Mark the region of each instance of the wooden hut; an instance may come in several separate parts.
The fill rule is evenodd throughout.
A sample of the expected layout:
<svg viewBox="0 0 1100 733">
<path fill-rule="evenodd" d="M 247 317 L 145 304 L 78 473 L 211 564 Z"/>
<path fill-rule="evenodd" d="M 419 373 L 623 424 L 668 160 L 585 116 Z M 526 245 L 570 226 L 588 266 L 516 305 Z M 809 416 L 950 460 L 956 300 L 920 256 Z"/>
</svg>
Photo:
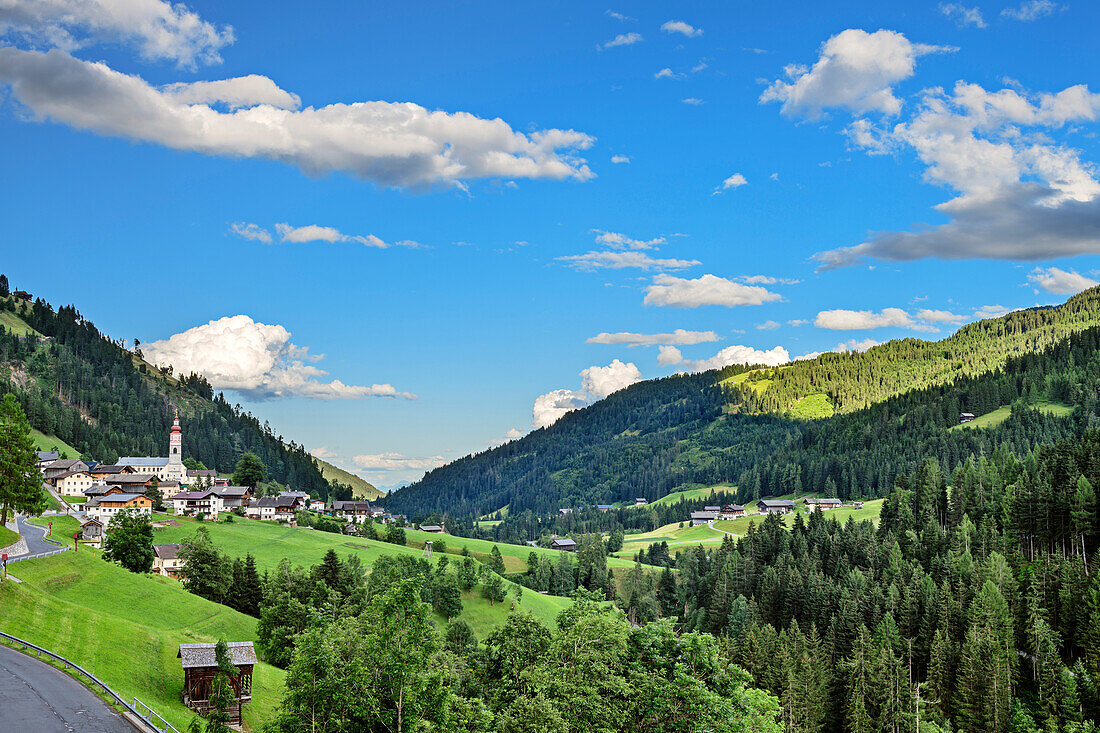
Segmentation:
<svg viewBox="0 0 1100 733">
<path fill-rule="evenodd" d="M 214 680 L 220 673 L 215 655 L 216 643 L 180 644 L 178 655 L 184 671 L 184 684 L 181 697 L 184 704 L 202 716 L 214 708 L 210 701 Z M 227 642 L 231 663 L 240 670 L 238 676 L 229 678 L 234 693 L 235 703 L 229 711 L 231 725 L 239 725 L 242 721 L 242 708 L 251 698 L 253 667 L 258 662 L 252 642 Z"/>
</svg>

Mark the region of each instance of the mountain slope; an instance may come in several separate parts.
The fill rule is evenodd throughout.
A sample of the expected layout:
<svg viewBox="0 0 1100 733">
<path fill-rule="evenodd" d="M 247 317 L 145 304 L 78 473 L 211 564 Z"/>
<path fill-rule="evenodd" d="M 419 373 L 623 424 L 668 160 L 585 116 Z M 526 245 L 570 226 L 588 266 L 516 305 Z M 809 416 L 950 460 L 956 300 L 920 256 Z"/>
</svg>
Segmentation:
<svg viewBox="0 0 1100 733">
<path fill-rule="evenodd" d="M 336 482 L 352 487 L 354 497 L 372 500 L 378 499 L 386 494 L 367 481 L 360 477 L 319 458 L 316 461 L 324 478 L 331 483 Z"/>
<path fill-rule="evenodd" d="M 898 473 L 930 453 L 941 457 L 946 469 L 970 453 L 990 453 L 1004 442 L 1014 451 L 1028 451 L 1038 442 L 1067 434 L 1096 412 L 1089 379 L 1100 341 L 1100 326 L 1100 289 L 1093 288 L 1054 308 L 1033 309 L 966 326 L 942 342 L 894 341 L 864 353 L 828 354 L 781 368 L 738 367 L 635 384 L 522 439 L 439 468 L 388 498 L 387 507 L 414 515 L 437 511 L 465 517 L 509 504 L 509 522 L 522 522 L 523 511 L 545 516 L 564 506 L 588 505 L 643 496 L 651 501 L 687 484 L 738 483 L 746 499 L 808 490 L 843 497 L 882 496 Z M 945 431 L 963 410 L 981 414 L 1015 402 L 1018 409 L 994 431 Z M 804 398 L 823 394 L 837 415 L 819 420 L 794 419 L 786 414 Z M 1043 398 L 1084 407 L 1069 419 L 1025 408 Z"/>
<path fill-rule="evenodd" d="M 167 435 L 177 409 L 184 423 L 184 454 L 224 473 L 231 472 L 243 451 L 256 452 L 268 468 L 270 479 L 327 498 L 332 487 L 314 458 L 303 447 L 274 433 L 269 426 L 217 395 L 202 376 L 165 374 L 102 334 L 71 305 L 55 309 L 40 298 L 32 303 L 11 297 L 0 298 L 1 325 L 0 332 L 0 393 L 11 391 L 18 397 L 33 427 L 48 436 L 54 436 L 82 454 L 109 463 L 121 455 L 163 455 L 167 449 Z"/>
</svg>

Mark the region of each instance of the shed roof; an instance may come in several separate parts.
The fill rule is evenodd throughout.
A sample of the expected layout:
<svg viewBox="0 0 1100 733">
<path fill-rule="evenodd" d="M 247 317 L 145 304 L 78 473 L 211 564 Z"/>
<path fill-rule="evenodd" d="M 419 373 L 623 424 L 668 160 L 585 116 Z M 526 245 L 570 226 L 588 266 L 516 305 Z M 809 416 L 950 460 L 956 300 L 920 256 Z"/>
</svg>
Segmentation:
<svg viewBox="0 0 1100 733">
<path fill-rule="evenodd" d="M 191 644 L 181 644 L 177 657 L 181 659 L 183 668 L 212 667 L 217 665 L 215 654 L 216 643 L 193 643 Z M 252 641 L 246 642 L 227 642 L 231 661 L 235 666 L 246 665 L 253 665 L 257 663 L 257 659 Z"/>
<path fill-rule="evenodd" d="M 716 518 L 716 513 L 712 511 L 698 511 L 690 513 L 690 518 L 693 520 L 712 520 Z"/>
<path fill-rule="evenodd" d="M 577 543 L 573 540 L 569 538 L 564 538 L 560 539 L 556 539 L 551 542 L 551 546 L 576 546 Z"/>
<path fill-rule="evenodd" d="M 160 545 L 153 545 L 153 549 L 156 556 L 163 560 L 168 560 L 177 559 L 180 547 L 180 544 L 162 544 Z"/>
<path fill-rule="evenodd" d="M 793 508 L 793 501 L 789 500 L 760 500 L 758 503 L 759 506 L 772 507 L 782 507 Z"/>
</svg>

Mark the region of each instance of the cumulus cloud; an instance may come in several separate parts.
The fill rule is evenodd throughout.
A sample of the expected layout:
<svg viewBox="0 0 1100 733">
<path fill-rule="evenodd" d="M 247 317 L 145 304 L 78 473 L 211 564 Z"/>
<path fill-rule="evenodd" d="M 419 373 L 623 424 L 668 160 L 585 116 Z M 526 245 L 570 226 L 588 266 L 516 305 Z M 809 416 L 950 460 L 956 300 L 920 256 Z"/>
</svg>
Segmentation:
<svg viewBox="0 0 1100 733">
<path fill-rule="evenodd" d="M 641 34 L 634 32 L 630 32 L 617 35 L 613 38 L 603 43 L 598 47 L 603 49 L 624 46 L 632 45 L 644 40 Z"/>
<path fill-rule="evenodd" d="M 384 453 L 356 455 L 352 458 L 352 462 L 360 469 L 376 471 L 427 471 L 443 465 L 447 462 L 442 456 L 418 457 L 410 457 L 398 452 L 382 452 Z"/>
<path fill-rule="evenodd" d="M 968 318 L 964 315 L 957 314 L 946 310 L 920 309 L 916 315 L 916 319 L 929 323 L 938 323 L 955 325 L 964 322 Z"/>
<path fill-rule="evenodd" d="M 270 159 L 293 165 L 312 176 L 341 172 L 388 187 L 464 186 L 467 181 L 480 178 L 536 178 L 588 180 L 593 174 L 576 152 L 592 146 L 592 137 L 572 130 L 548 129 L 521 134 L 500 119 L 485 119 L 463 112 L 430 111 L 414 103 L 362 102 L 295 109 L 271 104 L 276 93 L 253 76 L 247 86 L 236 79 L 222 85 L 158 88 L 133 75 L 122 74 L 104 64 L 81 61 L 56 48 L 45 53 L 0 47 L 0 83 L 10 86 L 14 96 L 40 120 L 50 120 L 79 129 L 216 156 Z M 218 101 L 229 106 L 257 101 L 260 86 L 266 86 L 267 101 L 224 111 L 210 105 Z M 205 101 L 187 104 L 188 95 Z M 289 92 L 280 104 L 288 104 Z"/>
<path fill-rule="evenodd" d="M 713 331 L 692 331 L 681 329 L 677 329 L 670 333 L 663 333 L 647 334 L 627 332 L 620 332 L 612 333 L 604 332 L 587 339 L 586 344 L 626 345 L 630 347 L 641 346 L 668 345 L 692 345 L 702 343 L 719 341 L 720 337 Z"/>
<path fill-rule="evenodd" d="M 675 80 L 682 79 L 684 75 L 672 71 L 670 67 L 665 67 L 654 74 L 654 79 L 671 79 Z"/>
<path fill-rule="evenodd" d="M 1052 0 L 1028 0 L 1017 7 L 1004 9 L 1001 14 L 1002 16 L 1016 20 L 1027 22 L 1033 21 L 1052 14 L 1059 6 Z"/>
<path fill-rule="evenodd" d="M 718 305 L 730 307 L 748 305 L 760 305 L 766 302 L 781 300 L 782 296 L 758 285 L 748 285 L 736 282 L 707 273 L 696 279 L 686 279 L 662 274 L 655 277 L 652 285 L 648 287 L 643 301 L 645 305 L 651 305 L 682 308 L 693 308 L 708 305 Z"/>
<path fill-rule="evenodd" d="M 696 260 L 656 258 L 642 252 L 634 251 L 623 252 L 619 251 L 594 251 L 583 254 L 557 257 L 556 259 L 579 271 L 593 271 L 601 269 L 619 269 L 634 268 L 644 270 L 676 270 L 688 268 L 702 264 Z"/>
<path fill-rule="evenodd" d="M 636 19 L 626 15 L 609 9 L 610 10 L 605 11 L 608 16 L 620 21 L 632 21 Z"/>
<path fill-rule="evenodd" d="M 205 81 L 167 84 L 162 90 L 168 98 L 182 105 L 223 105 L 230 110 L 261 105 L 268 105 L 277 109 L 296 110 L 300 107 L 300 98 L 296 95 L 281 89 L 268 77 L 253 74 L 247 76 L 215 81 Z"/>
<path fill-rule="evenodd" d="M 532 413 L 534 428 L 549 427 L 567 412 L 587 406 L 613 393 L 642 380 L 642 376 L 635 364 L 614 359 L 607 367 L 593 366 L 580 371 L 581 385 L 580 390 L 558 389 L 537 397 L 534 403 Z"/>
<path fill-rule="evenodd" d="M 631 161 L 630 157 L 623 155 L 613 155 L 611 158 L 611 162 L 614 164 L 629 164 Z"/>
<path fill-rule="evenodd" d="M 777 346 L 767 350 L 761 350 L 742 345 L 732 345 L 722 349 L 711 358 L 699 360 L 683 360 L 662 362 L 668 365 L 676 364 L 684 371 L 700 372 L 717 369 L 736 364 L 748 364 L 753 365 L 776 366 L 790 362 L 792 358 L 786 348 Z"/>
<path fill-rule="evenodd" d="M 321 446 L 310 450 L 310 454 L 320 459 L 331 459 L 337 457 L 337 453 L 324 446 Z"/>
<path fill-rule="evenodd" d="M 812 68 L 790 64 L 785 71 L 788 80 L 778 79 L 771 83 L 760 98 L 761 103 L 780 102 L 783 114 L 816 117 L 829 107 L 842 107 L 858 113 L 875 111 L 891 115 L 898 114 L 903 103 L 894 94 L 893 85 L 912 76 L 917 58 L 922 55 L 950 50 L 944 47 L 912 43 L 903 34 L 888 30 L 881 30 L 871 33 L 858 29 L 848 29 L 828 39 L 823 46 L 819 58 Z"/>
<path fill-rule="evenodd" d="M 714 193 L 718 193 L 733 188 L 738 188 L 742 186 L 747 185 L 748 181 L 744 175 L 740 173 L 735 173 L 724 180 L 721 185 L 715 188 Z"/>
<path fill-rule="evenodd" d="M 219 27 L 202 19 L 182 3 L 174 4 L 160 0 L 127 0 L 123 2 L 89 2 L 85 0 L 4 0 L 0 5 L 0 36 L 14 37 L 36 46 L 58 48 L 70 51 L 96 43 L 122 43 L 135 46 L 142 58 L 151 61 L 175 61 L 180 67 L 193 68 L 198 64 L 215 64 L 221 62 L 220 50 L 234 41 L 233 28 L 227 25 Z"/>
<path fill-rule="evenodd" d="M 647 240 L 636 239 L 620 233 L 600 230 L 593 230 L 597 235 L 594 240 L 599 244 L 618 250 L 628 249 L 637 250 L 653 250 L 666 243 L 665 237 L 657 237 Z"/>
<path fill-rule="evenodd" d="M 230 229 L 233 233 L 242 238 L 253 241 L 258 241 L 269 245 L 273 240 L 272 235 L 265 229 L 254 223 L 236 222 L 230 225 Z"/>
<path fill-rule="evenodd" d="M 938 8 L 943 15 L 954 20 L 960 29 L 971 25 L 977 28 L 986 28 L 987 26 L 981 11 L 979 7 L 967 7 L 961 4 L 955 3 L 941 3 Z"/>
<path fill-rule="evenodd" d="M 659 347 L 657 360 L 658 364 L 663 366 L 679 364 L 684 360 L 682 353 L 676 346 L 663 345 Z"/>
<path fill-rule="evenodd" d="M 781 324 L 774 320 L 767 320 L 766 322 L 760 323 L 755 326 L 757 330 L 774 330 L 780 328 Z"/>
<path fill-rule="evenodd" d="M 1028 280 L 1037 286 L 1048 292 L 1058 294 L 1075 294 L 1099 284 L 1097 281 L 1082 275 L 1075 271 L 1066 271 L 1056 267 L 1040 268 L 1033 269 L 1028 276 Z"/>
<path fill-rule="evenodd" d="M 915 330 L 934 330 L 933 326 L 919 322 L 903 309 L 890 307 L 878 312 L 867 310 L 860 311 L 843 309 L 825 310 L 818 313 L 814 325 L 819 328 L 833 330 L 864 330 L 888 327 L 903 328 Z"/>
<path fill-rule="evenodd" d="M 328 373 L 312 364 L 323 358 L 291 342 L 291 333 L 281 325 L 270 325 L 255 321 L 245 314 L 219 319 L 174 335 L 167 339 L 141 344 L 145 359 L 158 366 L 172 365 L 176 374 L 200 373 L 204 375 L 215 389 L 230 389 L 257 400 L 284 397 L 303 397 L 319 399 L 353 399 L 380 397 L 415 399 L 416 395 L 396 390 L 391 384 L 376 384 L 369 386 L 348 385 L 339 380 L 321 381 Z"/>
<path fill-rule="evenodd" d="M 699 36 L 703 34 L 703 29 L 695 27 L 683 21 L 677 20 L 670 20 L 661 25 L 661 30 L 670 34 L 680 34 L 690 38 Z"/>
</svg>

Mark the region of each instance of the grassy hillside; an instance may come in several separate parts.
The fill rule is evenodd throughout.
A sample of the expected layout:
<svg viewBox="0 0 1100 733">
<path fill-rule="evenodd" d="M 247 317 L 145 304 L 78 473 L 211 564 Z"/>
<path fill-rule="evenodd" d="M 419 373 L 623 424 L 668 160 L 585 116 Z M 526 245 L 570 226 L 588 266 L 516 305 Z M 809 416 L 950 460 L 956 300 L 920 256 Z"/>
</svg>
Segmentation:
<svg viewBox="0 0 1100 733">
<path fill-rule="evenodd" d="M 322 475 L 326 480 L 352 486 L 354 497 L 371 500 L 375 500 L 384 495 L 381 491 L 362 478 L 320 459 L 317 459 Z"/>
<path fill-rule="evenodd" d="M 177 655 L 179 643 L 216 641 L 220 636 L 232 641 L 255 641 L 256 620 L 187 592 L 177 581 L 157 576 L 137 575 L 102 560 L 97 551 L 82 546 L 80 550 L 15 564 L 9 570 L 24 583 L 4 583 L 0 588 L 0 629 L 70 658 L 103 680 L 124 698 L 138 697 L 183 731 L 193 715 L 180 701 L 183 675 Z M 244 708 L 246 722 L 254 731 L 270 719 L 282 695 L 283 671 L 262 663 L 254 670 L 253 701 Z"/>
<path fill-rule="evenodd" d="M 36 330 L 31 327 L 17 315 L 10 311 L 0 311 L 0 327 L 18 336 L 26 336 L 30 335 L 37 336 L 41 335 Z"/>
<path fill-rule="evenodd" d="M 294 528 L 257 520 L 234 518 L 234 522 L 198 522 L 193 519 L 158 515 L 156 519 L 169 519 L 175 522 L 174 526 L 156 529 L 154 539 L 157 544 L 178 543 L 192 537 L 198 526 L 204 526 L 220 550 L 232 557 L 242 557 L 250 552 L 255 557 L 259 571 L 274 570 L 283 558 L 289 558 L 295 564 L 308 567 L 319 563 L 329 549 L 334 549 L 342 557 L 356 554 L 367 568 L 381 556 L 399 554 L 423 557 L 422 543 L 426 539 L 438 539 L 442 536 L 406 529 L 406 539 L 419 546 L 400 546 L 384 542 L 328 533 L 302 527 Z M 462 616 L 480 638 L 505 621 L 510 610 L 510 603 L 490 605 L 476 590 L 464 597 L 464 608 Z M 570 602 L 566 599 L 546 596 L 524 588 L 520 606 L 542 621 L 551 625 L 561 609 Z M 518 572 L 526 569 L 525 559 L 532 548 L 499 544 L 508 572 Z M 487 557 L 493 543 L 443 535 L 449 550 L 459 550 L 465 543 L 476 556 Z M 557 555 L 553 551 L 540 549 L 535 552 Z M 629 564 L 615 560 L 622 565 Z"/>
<path fill-rule="evenodd" d="M 975 417 L 973 421 L 952 426 L 948 430 L 964 430 L 980 428 L 992 428 L 1000 425 L 1011 416 L 1012 406 L 1002 406 L 995 410 Z M 1031 407 L 1045 414 L 1062 417 L 1070 415 L 1074 411 L 1072 407 L 1063 403 L 1042 400 L 1036 403 Z"/>
<path fill-rule="evenodd" d="M 77 449 L 54 436 L 47 435 L 32 427 L 31 433 L 35 444 L 35 450 L 44 451 L 48 451 L 56 449 L 60 451 L 62 455 L 72 458 L 77 458 L 82 455 Z"/>
<path fill-rule="evenodd" d="M 694 488 L 688 488 L 670 493 L 648 504 L 653 505 L 670 505 L 675 504 L 682 500 L 688 501 L 695 500 L 704 500 L 710 497 L 711 493 L 719 494 L 726 493 L 733 493 L 737 488 L 727 484 L 718 484 L 720 485 Z"/>
</svg>

